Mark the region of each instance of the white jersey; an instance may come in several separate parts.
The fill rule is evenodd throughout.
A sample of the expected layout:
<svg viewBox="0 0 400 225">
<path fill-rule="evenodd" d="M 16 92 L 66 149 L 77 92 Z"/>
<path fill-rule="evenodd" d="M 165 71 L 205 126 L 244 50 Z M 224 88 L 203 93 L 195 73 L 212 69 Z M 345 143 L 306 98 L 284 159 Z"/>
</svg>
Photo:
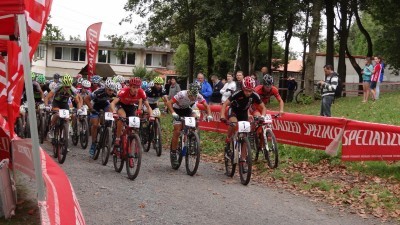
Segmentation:
<svg viewBox="0 0 400 225">
<path fill-rule="evenodd" d="M 185 109 L 191 107 L 191 105 L 192 105 L 197 102 L 199 103 L 203 103 L 205 100 L 201 94 L 197 94 L 197 97 L 192 102 L 189 98 L 186 90 L 178 92 L 172 99 L 174 103 L 173 106 L 173 108 L 181 109 Z"/>
</svg>

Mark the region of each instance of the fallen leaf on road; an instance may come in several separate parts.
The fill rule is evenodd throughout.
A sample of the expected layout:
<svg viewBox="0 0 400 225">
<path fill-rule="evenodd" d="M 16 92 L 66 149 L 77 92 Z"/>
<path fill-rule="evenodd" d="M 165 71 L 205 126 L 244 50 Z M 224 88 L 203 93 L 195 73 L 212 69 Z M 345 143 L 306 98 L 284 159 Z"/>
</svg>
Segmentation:
<svg viewBox="0 0 400 225">
<path fill-rule="evenodd" d="M 142 204 L 139 204 L 139 208 L 145 208 L 145 204 L 144 203 L 140 203 Z"/>
</svg>

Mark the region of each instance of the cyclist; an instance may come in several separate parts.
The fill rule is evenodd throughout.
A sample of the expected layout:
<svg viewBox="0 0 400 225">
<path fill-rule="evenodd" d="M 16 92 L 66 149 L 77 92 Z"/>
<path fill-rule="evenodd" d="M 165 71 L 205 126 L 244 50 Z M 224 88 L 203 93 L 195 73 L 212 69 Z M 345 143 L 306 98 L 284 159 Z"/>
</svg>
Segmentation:
<svg viewBox="0 0 400 225">
<path fill-rule="evenodd" d="M 138 109 L 135 115 L 139 116 L 142 113 L 143 105 L 144 104 L 148 110 L 149 115 L 152 115 L 152 110 L 147 100 L 146 94 L 141 88 L 142 82 L 139 77 L 134 77 L 129 80 L 129 87 L 126 87 L 120 90 L 117 97 L 112 101 L 111 106 L 112 111 L 115 112 L 117 109 L 117 114 L 122 117 L 127 118 L 125 117 L 135 116 L 134 108 L 136 103 L 138 105 Z M 118 149 L 120 145 L 120 138 L 122 131 L 122 121 L 117 121 L 117 129 L 115 143 L 115 147 Z"/>
<path fill-rule="evenodd" d="M 91 81 L 92 85 L 91 90 L 93 92 L 100 88 L 101 88 L 101 83 L 100 83 L 102 79 L 99 75 L 95 75 L 91 77 Z"/>
<path fill-rule="evenodd" d="M 148 86 L 148 82 L 146 81 L 142 81 L 141 89 L 146 90 Z"/>
<path fill-rule="evenodd" d="M 84 101 L 91 111 L 90 119 L 91 123 L 91 133 L 92 143 L 91 147 L 89 151 L 90 157 L 93 157 L 95 152 L 96 146 L 97 131 L 99 123 L 99 111 L 102 110 L 105 112 L 111 112 L 110 107 L 110 100 L 116 96 L 114 91 L 115 87 L 114 83 L 111 79 L 107 79 L 105 83 L 105 87 L 98 89 L 90 94 L 86 95 Z M 91 102 L 93 100 L 94 104 L 92 106 Z"/>
<path fill-rule="evenodd" d="M 173 124 L 174 128 L 173 135 L 171 142 L 171 151 L 170 149 L 172 163 L 176 165 L 178 164 L 178 160 L 176 155 L 178 144 L 178 140 L 182 127 L 180 117 L 190 117 L 195 116 L 191 107 L 196 102 L 204 105 L 206 109 L 208 114 L 207 119 L 212 120 L 210 108 L 206 101 L 203 97 L 199 92 L 201 87 L 196 83 L 190 83 L 188 90 L 180 91 L 171 99 L 166 103 L 167 106 L 174 119 Z"/>
<path fill-rule="evenodd" d="M 31 74 L 33 89 L 33 91 L 35 103 L 39 103 L 43 102 L 44 96 L 43 92 L 40 85 L 36 80 L 36 73 L 32 72 Z M 23 102 L 26 102 L 27 100 L 26 94 L 26 90 L 24 86 L 23 95 Z"/>
<path fill-rule="evenodd" d="M 49 83 L 46 83 L 46 80 L 45 75 L 41 74 L 39 74 L 36 78 L 36 80 L 39 84 L 41 88 L 41 89 L 45 96 L 45 92 L 47 94 L 51 91 L 49 87 Z"/>
<path fill-rule="evenodd" d="M 249 76 L 243 79 L 242 84 L 242 89 L 237 91 L 225 101 L 221 109 L 220 116 L 221 114 L 221 121 L 226 121 L 225 115 L 226 107 L 230 106 L 227 115 L 230 122 L 234 123 L 240 121 L 248 121 L 248 109 L 254 104 L 255 108 L 260 111 L 262 115 L 265 115 L 267 111 L 259 95 L 254 91 L 255 83 L 254 79 Z M 228 129 L 228 133 L 227 137 L 225 141 L 226 145 L 225 154 L 229 150 L 230 140 L 235 131 L 235 127 L 229 125 Z M 243 154 L 244 157 L 247 154 Z"/>
<path fill-rule="evenodd" d="M 52 108 L 55 109 L 64 109 L 69 110 L 69 107 L 68 102 L 71 96 L 77 104 L 78 110 L 79 108 L 80 110 L 82 101 L 79 95 L 74 87 L 72 87 L 72 83 L 73 79 L 72 78 L 69 74 L 65 74 L 61 79 L 61 83 L 53 90 L 47 95 L 44 102 L 47 110 L 50 110 L 50 107 L 48 106 L 49 100 L 53 99 L 52 104 Z M 54 137 L 54 125 L 59 116 L 53 116 L 51 119 L 51 127 L 49 135 L 51 139 L 52 138 Z"/>
<path fill-rule="evenodd" d="M 125 80 L 123 76 L 119 75 L 115 76 L 114 76 L 113 80 L 117 85 L 117 83 L 121 85 L 122 88 L 125 87 Z"/>
<path fill-rule="evenodd" d="M 282 114 L 284 113 L 284 103 L 279 93 L 277 88 L 273 85 L 273 77 L 270 75 L 266 74 L 263 78 L 263 85 L 259 85 L 255 87 L 255 91 L 261 98 L 261 99 L 265 105 L 266 104 L 270 102 L 270 97 L 273 95 L 279 101 L 280 109 L 279 111 L 281 115 Z M 253 108 L 250 109 L 251 113 L 252 111 L 253 116 L 259 116 L 260 112 Z"/>
<path fill-rule="evenodd" d="M 148 87 L 145 92 L 150 106 L 153 110 L 156 108 L 158 108 L 158 102 L 161 97 L 165 104 L 167 100 L 167 96 L 168 96 L 165 90 L 162 85 L 164 82 L 162 78 L 160 77 L 155 77 L 153 81 L 149 82 Z"/>
</svg>

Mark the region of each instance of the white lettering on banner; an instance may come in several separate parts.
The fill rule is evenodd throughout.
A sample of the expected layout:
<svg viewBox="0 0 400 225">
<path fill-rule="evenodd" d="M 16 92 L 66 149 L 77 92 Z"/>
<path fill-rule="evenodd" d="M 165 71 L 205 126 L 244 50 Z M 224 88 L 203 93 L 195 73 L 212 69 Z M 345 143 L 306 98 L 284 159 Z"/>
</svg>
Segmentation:
<svg viewBox="0 0 400 225">
<path fill-rule="evenodd" d="M 26 156 L 29 160 L 30 161 L 32 161 L 32 153 L 29 147 L 23 146 L 17 146 L 17 151 L 21 153 Z"/>
<path fill-rule="evenodd" d="M 220 112 L 211 112 L 211 114 L 213 118 L 212 122 L 213 121 L 220 121 Z M 208 114 L 204 111 L 200 111 L 201 113 L 201 117 L 204 121 L 204 118 L 206 118 Z"/>
<path fill-rule="evenodd" d="M 88 32 L 89 34 L 89 50 L 88 55 L 89 71 L 91 71 L 91 73 L 94 73 L 94 60 L 96 52 L 95 51 L 96 47 L 95 46 L 97 40 L 98 34 L 96 30 L 91 29 L 90 28 Z"/>
<path fill-rule="evenodd" d="M 343 128 L 331 126 L 322 125 L 312 124 L 306 124 L 306 123 L 302 125 L 306 128 L 306 133 L 305 131 L 304 135 L 311 136 L 315 137 L 322 138 L 334 139 L 340 132 Z"/>
<path fill-rule="evenodd" d="M 9 152 L 9 138 L 5 137 L 1 137 L 0 140 L 0 151 L 4 151 Z"/>
<path fill-rule="evenodd" d="M 347 145 L 368 146 L 400 146 L 400 134 L 398 133 L 386 132 L 379 131 L 363 130 L 348 130 L 344 132 L 344 140 L 343 145 Z"/>
<path fill-rule="evenodd" d="M 286 121 L 278 120 L 273 120 L 273 130 L 274 130 L 292 133 L 296 133 L 300 134 L 301 132 L 301 127 L 299 123 L 297 122 Z"/>
</svg>

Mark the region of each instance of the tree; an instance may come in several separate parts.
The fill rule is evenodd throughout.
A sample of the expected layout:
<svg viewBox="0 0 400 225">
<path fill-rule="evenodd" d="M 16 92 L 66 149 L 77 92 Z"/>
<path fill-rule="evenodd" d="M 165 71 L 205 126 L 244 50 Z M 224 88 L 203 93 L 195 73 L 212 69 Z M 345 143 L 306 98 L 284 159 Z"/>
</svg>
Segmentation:
<svg viewBox="0 0 400 225">
<path fill-rule="evenodd" d="M 159 75 L 156 72 L 147 70 L 147 69 L 148 68 L 139 66 L 132 69 L 132 74 L 133 72 L 134 76 L 139 77 L 143 80 L 151 81 L 152 80 Z"/>
<path fill-rule="evenodd" d="M 339 37 L 339 51 L 338 66 L 337 71 L 342 82 L 346 82 L 346 57 L 345 59 L 346 53 L 347 43 L 348 33 L 348 19 L 349 7 L 348 0 L 339 0 L 340 6 L 340 27 L 338 31 Z M 341 95 L 340 96 L 336 96 L 336 97 L 340 97 Z M 351 16 L 350 18 L 349 20 L 351 20 Z"/>
<path fill-rule="evenodd" d="M 334 30 L 335 20 L 334 5 L 334 1 L 336 0 L 325 0 L 326 19 L 327 23 L 326 27 L 326 64 L 330 64 L 330 65 L 334 66 L 334 42 L 335 44 L 334 37 Z"/>
<path fill-rule="evenodd" d="M 51 23 L 50 22 L 51 16 L 49 16 L 45 29 L 45 32 L 43 36 L 42 37 L 42 41 L 48 42 L 60 40 L 65 40 L 65 38 L 62 32 L 62 29 L 57 26 L 56 26 Z"/>
</svg>

